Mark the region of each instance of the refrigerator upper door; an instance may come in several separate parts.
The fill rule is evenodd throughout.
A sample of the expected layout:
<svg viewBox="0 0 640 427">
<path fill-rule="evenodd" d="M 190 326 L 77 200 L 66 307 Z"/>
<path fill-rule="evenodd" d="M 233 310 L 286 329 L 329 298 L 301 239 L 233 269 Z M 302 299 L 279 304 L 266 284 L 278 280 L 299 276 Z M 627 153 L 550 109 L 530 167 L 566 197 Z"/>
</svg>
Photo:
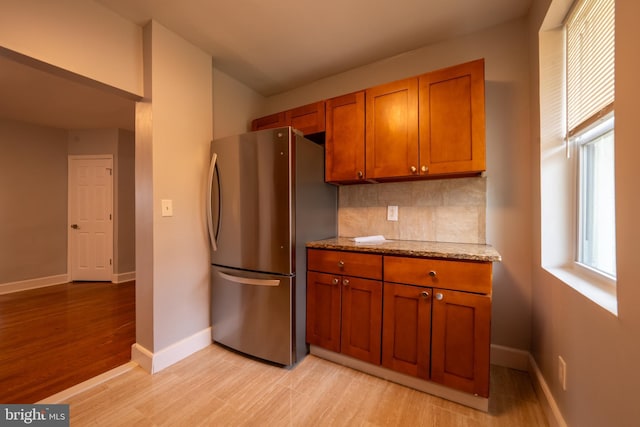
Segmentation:
<svg viewBox="0 0 640 427">
<path fill-rule="evenodd" d="M 211 260 L 213 264 L 235 268 L 281 274 L 293 274 L 295 269 L 292 254 L 294 213 L 292 209 L 292 181 L 291 166 L 292 128 L 279 128 L 255 132 L 213 141 L 211 150 L 215 163 L 210 184 L 211 190 L 208 199 L 211 218 L 210 224 L 213 239 Z"/>
</svg>

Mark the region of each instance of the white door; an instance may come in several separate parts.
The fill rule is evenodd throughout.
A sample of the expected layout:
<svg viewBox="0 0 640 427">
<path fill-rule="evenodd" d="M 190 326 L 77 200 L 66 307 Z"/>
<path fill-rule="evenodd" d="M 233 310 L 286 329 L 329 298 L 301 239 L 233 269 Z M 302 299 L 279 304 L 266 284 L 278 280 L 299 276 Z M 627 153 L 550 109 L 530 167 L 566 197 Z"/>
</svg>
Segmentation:
<svg viewBox="0 0 640 427">
<path fill-rule="evenodd" d="M 80 156 L 70 156 L 68 173 L 69 195 L 69 249 L 71 280 L 86 281 L 112 281 L 113 226 L 112 208 L 113 204 L 113 170 L 112 166 L 113 160 L 111 156 L 98 156 L 94 157 Z"/>
</svg>

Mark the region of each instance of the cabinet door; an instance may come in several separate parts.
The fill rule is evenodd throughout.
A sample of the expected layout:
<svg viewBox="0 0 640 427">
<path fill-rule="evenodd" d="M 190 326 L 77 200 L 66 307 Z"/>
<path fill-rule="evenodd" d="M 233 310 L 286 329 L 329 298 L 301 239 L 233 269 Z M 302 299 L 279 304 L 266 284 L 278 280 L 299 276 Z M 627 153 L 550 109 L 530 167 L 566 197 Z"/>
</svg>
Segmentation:
<svg viewBox="0 0 640 427">
<path fill-rule="evenodd" d="M 326 138 L 325 142 L 326 160 L 325 180 L 332 183 L 347 182 L 356 182 L 364 179 L 365 165 L 365 96 L 363 91 L 331 99 L 326 101 Z"/>
<path fill-rule="evenodd" d="M 342 327 L 341 352 L 352 357 L 374 364 L 380 365 L 381 343 L 382 309 L 382 286 L 381 282 L 350 277 L 342 277 Z"/>
<path fill-rule="evenodd" d="M 417 176 L 418 170 L 418 84 L 416 77 L 371 88 L 366 90 L 366 178 L 371 179 L 378 179 Z"/>
<path fill-rule="evenodd" d="M 383 333 L 382 344 L 382 365 L 392 370 L 429 380 L 431 319 L 431 289 L 414 286 L 388 283 L 384 282 L 384 291 Z"/>
<path fill-rule="evenodd" d="M 432 329 L 431 379 L 444 385 L 484 397 L 489 397 L 490 339 L 491 300 L 490 296 L 467 293 L 463 292 L 434 289 Z"/>
<path fill-rule="evenodd" d="M 306 338 L 307 342 L 336 352 L 340 352 L 340 328 L 341 298 L 340 291 L 341 277 L 332 275 L 314 272 L 307 272 L 307 305 Z"/>
<path fill-rule="evenodd" d="M 289 125 L 286 118 L 285 112 L 281 112 L 255 119 L 252 122 L 252 128 L 251 130 L 255 131 L 260 130 L 280 127 Z"/>
<path fill-rule="evenodd" d="M 325 101 L 321 101 L 315 103 L 295 108 L 285 112 L 286 119 L 286 123 L 306 135 L 325 131 Z"/>
<path fill-rule="evenodd" d="M 419 77 L 420 120 L 420 167 L 426 166 L 428 174 L 447 174 L 481 172 L 485 170 L 485 111 L 484 88 L 484 60 L 479 60 L 425 74 Z"/>
</svg>

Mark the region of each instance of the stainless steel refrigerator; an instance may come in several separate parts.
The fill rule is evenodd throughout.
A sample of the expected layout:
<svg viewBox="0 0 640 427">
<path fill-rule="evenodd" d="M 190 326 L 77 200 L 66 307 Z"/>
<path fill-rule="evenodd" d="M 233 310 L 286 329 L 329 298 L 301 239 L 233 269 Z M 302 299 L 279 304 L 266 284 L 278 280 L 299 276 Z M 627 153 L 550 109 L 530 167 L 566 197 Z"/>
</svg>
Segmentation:
<svg viewBox="0 0 640 427">
<path fill-rule="evenodd" d="M 212 141 L 207 208 L 208 226 L 211 245 L 211 300 L 212 338 L 216 342 L 249 355 L 284 365 L 291 365 L 301 360 L 308 351 L 305 341 L 306 303 L 306 241 L 337 236 L 337 189 L 324 182 L 324 147 L 306 139 L 289 127 L 252 132 Z"/>
</svg>

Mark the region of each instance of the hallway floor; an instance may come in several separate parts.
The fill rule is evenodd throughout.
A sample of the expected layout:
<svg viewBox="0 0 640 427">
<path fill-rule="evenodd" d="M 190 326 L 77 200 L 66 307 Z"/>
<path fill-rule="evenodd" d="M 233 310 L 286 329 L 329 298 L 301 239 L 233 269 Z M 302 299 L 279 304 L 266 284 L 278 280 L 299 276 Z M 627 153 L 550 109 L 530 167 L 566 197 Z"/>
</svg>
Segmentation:
<svg viewBox="0 0 640 427">
<path fill-rule="evenodd" d="M 0 403 L 33 403 L 130 361 L 131 355 L 131 346 L 135 341 L 135 281 L 116 284 L 108 282 L 77 282 L 0 295 Z"/>
</svg>

